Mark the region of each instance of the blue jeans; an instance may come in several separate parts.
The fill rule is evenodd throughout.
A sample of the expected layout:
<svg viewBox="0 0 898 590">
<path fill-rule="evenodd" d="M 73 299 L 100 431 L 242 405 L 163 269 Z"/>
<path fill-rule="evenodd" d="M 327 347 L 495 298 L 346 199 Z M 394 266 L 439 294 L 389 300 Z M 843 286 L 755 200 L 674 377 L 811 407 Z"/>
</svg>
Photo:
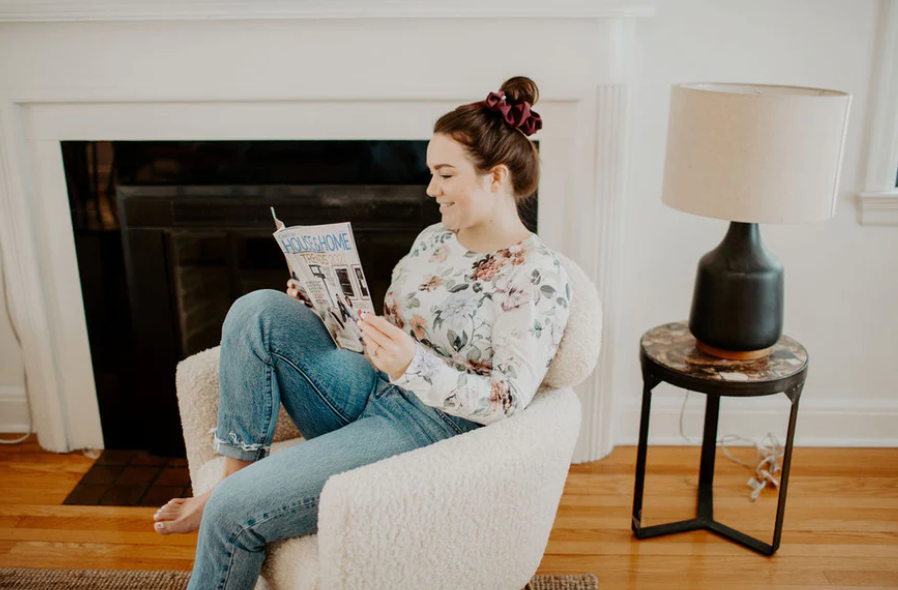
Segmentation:
<svg viewBox="0 0 898 590">
<path fill-rule="evenodd" d="M 213 447 L 220 455 L 255 462 L 221 481 L 214 489 L 205 507 L 199 532 L 196 559 L 187 590 L 232 590 L 253 589 L 266 556 L 266 544 L 287 538 L 316 533 L 320 493 L 328 477 L 476 429 L 483 425 L 448 414 L 422 403 L 415 394 L 389 383 L 388 375 L 374 368 L 362 354 L 337 348 L 319 318 L 302 303 L 279 291 L 259 290 L 235 300 L 223 324 L 220 357 L 220 405 Z M 280 403 L 307 441 L 272 455 L 270 449 Z"/>
</svg>

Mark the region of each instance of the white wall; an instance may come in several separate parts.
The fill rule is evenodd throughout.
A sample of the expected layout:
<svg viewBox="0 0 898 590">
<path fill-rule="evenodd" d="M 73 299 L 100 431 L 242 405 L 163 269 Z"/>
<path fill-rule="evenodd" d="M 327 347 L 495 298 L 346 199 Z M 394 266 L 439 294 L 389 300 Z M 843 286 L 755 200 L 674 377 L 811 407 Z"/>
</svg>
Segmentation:
<svg viewBox="0 0 898 590">
<path fill-rule="evenodd" d="M 636 442 L 642 385 L 637 355 L 639 336 L 654 325 L 688 318 L 696 265 L 703 254 L 716 246 L 726 231 L 726 222 L 692 216 L 664 206 L 660 199 L 671 83 L 698 81 L 747 82 L 832 88 L 852 93 L 852 101 L 836 217 L 824 223 L 762 227 L 763 241 L 785 265 L 785 332 L 803 343 L 810 355 L 809 373 L 801 402 L 795 441 L 819 445 L 898 444 L 898 397 L 893 369 L 898 349 L 898 227 L 860 226 L 854 196 L 863 187 L 864 149 L 879 2 L 874 0 L 758 0 L 678 0 L 657 3 L 657 17 L 641 21 L 636 87 L 634 93 L 630 170 L 626 211 L 623 292 L 628 303 L 622 325 L 615 385 L 618 443 Z M 738 400 L 723 399 L 720 432 L 756 437 L 771 431 L 783 438 L 789 408 L 784 396 Z M 678 423 L 683 391 L 662 384 L 654 397 L 650 433 L 655 442 L 680 443 Z M 692 394 L 684 423 L 689 437 L 700 437 L 703 395 Z"/>
</svg>

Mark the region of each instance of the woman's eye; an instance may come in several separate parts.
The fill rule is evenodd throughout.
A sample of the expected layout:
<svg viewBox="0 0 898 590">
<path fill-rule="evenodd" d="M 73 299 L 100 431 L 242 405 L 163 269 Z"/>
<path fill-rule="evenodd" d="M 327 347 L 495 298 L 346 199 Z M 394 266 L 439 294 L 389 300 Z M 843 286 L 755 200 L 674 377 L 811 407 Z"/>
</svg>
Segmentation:
<svg viewBox="0 0 898 590">
<path fill-rule="evenodd" d="M 451 175 L 441 175 L 441 177 L 446 178 L 451 178 Z"/>
</svg>

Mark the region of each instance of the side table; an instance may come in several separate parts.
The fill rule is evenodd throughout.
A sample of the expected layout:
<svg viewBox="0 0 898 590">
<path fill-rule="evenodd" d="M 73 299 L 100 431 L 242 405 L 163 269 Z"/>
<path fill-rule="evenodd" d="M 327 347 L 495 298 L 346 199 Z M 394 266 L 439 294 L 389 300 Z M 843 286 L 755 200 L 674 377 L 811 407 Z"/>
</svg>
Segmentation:
<svg viewBox="0 0 898 590">
<path fill-rule="evenodd" d="M 632 529 L 637 539 L 642 539 L 695 530 L 707 530 L 768 556 L 774 554 L 779 547 L 786 499 L 792 449 L 800 396 L 807 376 L 808 356 L 804 346 L 784 334 L 767 357 L 751 361 L 736 361 L 717 358 L 699 351 L 686 322 L 675 322 L 654 328 L 643 335 L 640 345 L 640 359 L 644 383 L 638 445 L 632 520 Z M 721 396 L 749 397 L 769 395 L 784 392 L 792 403 L 784 453 L 776 517 L 772 544 L 765 543 L 714 520 L 713 513 L 713 483 L 720 400 Z M 700 465 L 696 518 L 646 527 L 642 526 L 642 508 L 652 390 L 662 382 L 707 395 Z"/>
</svg>

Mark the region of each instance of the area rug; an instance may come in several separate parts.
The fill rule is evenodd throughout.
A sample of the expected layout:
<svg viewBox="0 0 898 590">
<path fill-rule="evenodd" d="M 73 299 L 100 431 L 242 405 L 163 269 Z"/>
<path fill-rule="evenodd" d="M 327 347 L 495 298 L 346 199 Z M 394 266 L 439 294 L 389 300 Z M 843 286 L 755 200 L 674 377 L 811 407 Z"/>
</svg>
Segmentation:
<svg viewBox="0 0 898 590">
<path fill-rule="evenodd" d="M 0 589 L 7 590 L 184 590 L 188 584 L 189 572 L 183 571 L 139 571 L 117 570 L 71 570 L 49 569 L 0 568 Z M 538 575 L 534 577 L 524 590 L 598 590 L 598 582 L 596 576 L 590 573 L 582 575 L 564 575 L 558 576 Z"/>
</svg>

